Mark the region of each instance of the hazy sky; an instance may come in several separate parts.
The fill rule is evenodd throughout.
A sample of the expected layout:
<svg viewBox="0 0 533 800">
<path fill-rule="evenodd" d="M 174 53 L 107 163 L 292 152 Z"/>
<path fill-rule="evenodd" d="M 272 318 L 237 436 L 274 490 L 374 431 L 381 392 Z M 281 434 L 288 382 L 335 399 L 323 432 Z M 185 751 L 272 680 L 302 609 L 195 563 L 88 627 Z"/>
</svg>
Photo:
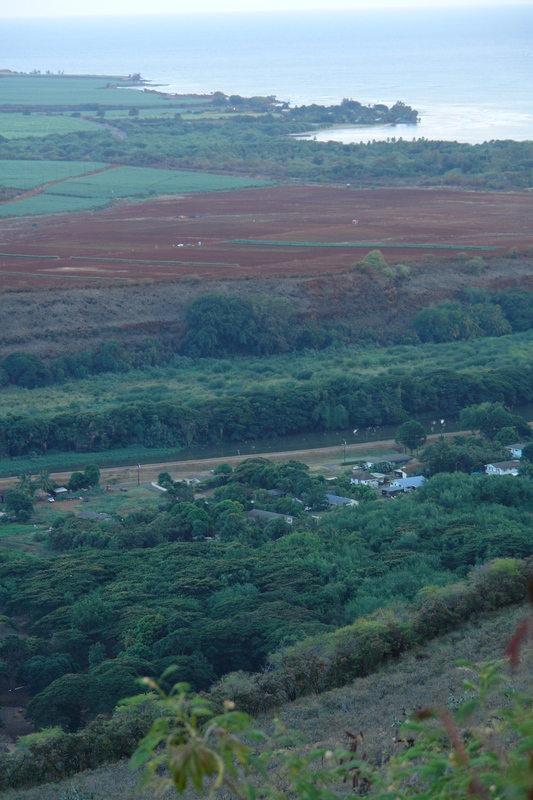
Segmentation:
<svg viewBox="0 0 533 800">
<path fill-rule="evenodd" d="M 432 7 L 506 5 L 502 0 L 193 0 L 113 0 L 45 0 L 16 0 L 0 0 L 0 18 L 72 16 L 122 15 L 141 14 L 168 14 L 198 12 L 212 12 L 295 11 L 330 9 L 349 9 L 386 7 L 393 8 L 414 7 L 425 8 Z M 513 0 L 512 5 L 533 5 L 533 0 Z"/>
</svg>

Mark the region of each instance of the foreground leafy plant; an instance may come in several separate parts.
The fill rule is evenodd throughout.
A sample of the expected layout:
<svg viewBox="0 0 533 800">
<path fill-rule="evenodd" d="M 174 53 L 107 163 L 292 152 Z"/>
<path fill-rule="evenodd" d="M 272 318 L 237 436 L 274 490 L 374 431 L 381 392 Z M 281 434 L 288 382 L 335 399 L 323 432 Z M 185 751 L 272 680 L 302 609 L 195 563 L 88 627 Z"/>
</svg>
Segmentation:
<svg viewBox="0 0 533 800">
<path fill-rule="evenodd" d="M 357 771 L 350 776 L 354 786 L 359 780 L 360 768 L 351 762 L 353 752 L 319 750 L 303 755 L 290 749 L 300 737 L 288 734 L 279 724 L 272 740 L 254 728 L 252 718 L 247 714 L 236 710 L 233 701 L 225 701 L 223 714 L 216 714 L 206 699 L 191 693 L 187 684 L 177 683 L 167 696 L 159 685 L 147 677 L 143 681 L 158 695 L 166 709 L 166 716 L 156 721 L 148 734 L 141 742 L 131 761 L 132 769 L 143 768 L 140 781 L 141 786 L 154 785 L 159 791 L 174 786 L 178 793 L 185 791 L 190 782 L 199 795 L 207 793 L 210 799 L 221 787 L 240 800 L 252 800 L 256 798 L 283 798 L 287 793 L 272 783 L 267 766 L 275 767 L 278 782 L 287 784 L 291 788 L 289 793 L 308 800 L 332 800 L 337 795 L 328 788 L 333 783 L 348 779 L 353 769 Z M 165 768 L 171 777 L 160 775 Z"/>
<path fill-rule="evenodd" d="M 533 701 L 511 688 L 500 663 L 478 666 L 463 661 L 459 665 L 474 672 L 474 680 L 465 680 L 465 700 L 453 715 L 447 708 L 419 710 L 401 729 L 396 741 L 401 751 L 382 768 L 374 766 L 366 755 L 356 752 L 364 737 L 347 732 L 350 742 L 349 751 L 319 749 L 304 753 L 300 741 L 280 727 L 271 739 L 255 729 L 249 715 L 236 711 L 233 701 L 225 701 L 223 714 L 216 714 L 204 699 L 190 693 L 187 685 L 178 683 L 167 697 L 154 681 L 144 680 L 159 695 L 166 712 L 165 718 L 156 721 L 134 755 L 132 768 L 144 767 L 141 780 L 144 787 L 153 782 L 160 788 L 172 786 L 181 794 L 191 782 L 198 795 L 206 793 L 211 797 L 221 787 L 240 800 L 295 797 L 305 800 L 331 800 L 346 796 L 349 786 L 357 796 L 367 795 L 384 800 L 392 795 L 399 800 L 448 800 L 471 797 L 530 800 L 533 796 Z M 171 777 L 160 775 L 166 769 Z"/>
</svg>

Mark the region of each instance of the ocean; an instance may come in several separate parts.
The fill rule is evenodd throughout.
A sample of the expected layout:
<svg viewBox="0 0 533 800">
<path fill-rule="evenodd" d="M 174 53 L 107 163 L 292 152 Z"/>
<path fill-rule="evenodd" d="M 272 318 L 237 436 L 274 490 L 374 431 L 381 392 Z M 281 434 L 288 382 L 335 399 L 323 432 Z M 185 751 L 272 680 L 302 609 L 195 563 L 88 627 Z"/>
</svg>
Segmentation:
<svg viewBox="0 0 533 800">
<path fill-rule="evenodd" d="M 178 93 L 223 91 L 228 94 L 257 95 L 273 94 L 292 103 L 337 103 L 345 97 L 368 103 L 392 104 L 399 99 L 419 110 L 421 121 L 418 125 L 362 129 L 345 129 L 317 134 L 317 138 L 350 142 L 392 137 L 441 139 L 475 143 L 493 139 L 533 140 L 533 6 L 508 6 L 504 7 L 321 12 L 273 14 L 264 13 L 75 19 L 0 20 L 0 67 L 27 72 L 36 69 L 75 74 L 127 74 L 139 71 L 149 81 Z"/>
</svg>

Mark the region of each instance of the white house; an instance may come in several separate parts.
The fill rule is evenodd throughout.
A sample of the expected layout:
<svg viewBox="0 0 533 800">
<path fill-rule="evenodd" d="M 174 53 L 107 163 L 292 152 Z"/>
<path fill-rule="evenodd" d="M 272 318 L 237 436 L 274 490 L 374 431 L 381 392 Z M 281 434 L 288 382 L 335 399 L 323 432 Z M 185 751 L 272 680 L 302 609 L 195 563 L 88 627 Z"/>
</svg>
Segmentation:
<svg viewBox="0 0 533 800">
<path fill-rule="evenodd" d="M 398 468 L 393 470 L 393 474 L 395 478 L 404 479 L 408 477 L 408 473 L 402 468 Z"/>
<path fill-rule="evenodd" d="M 485 473 L 488 475 L 510 475 L 517 476 L 519 471 L 520 462 L 517 459 L 512 461 L 502 462 L 497 462 L 485 465 Z"/>
<path fill-rule="evenodd" d="M 353 485 L 364 485 L 369 486 L 372 488 L 377 488 L 381 484 L 385 483 L 386 479 L 386 475 L 382 473 L 365 471 L 357 473 L 357 476 L 350 479 L 350 483 Z"/>
<path fill-rule="evenodd" d="M 522 457 L 523 450 L 527 445 L 529 443 L 517 443 L 506 446 L 505 450 L 506 448 L 510 452 L 514 459 L 521 459 Z"/>
<path fill-rule="evenodd" d="M 362 485 L 367 486 L 376 490 L 379 486 L 379 481 L 373 478 L 369 478 L 360 480 L 351 478 L 349 482 L 353 485 Z"/>
</svg>

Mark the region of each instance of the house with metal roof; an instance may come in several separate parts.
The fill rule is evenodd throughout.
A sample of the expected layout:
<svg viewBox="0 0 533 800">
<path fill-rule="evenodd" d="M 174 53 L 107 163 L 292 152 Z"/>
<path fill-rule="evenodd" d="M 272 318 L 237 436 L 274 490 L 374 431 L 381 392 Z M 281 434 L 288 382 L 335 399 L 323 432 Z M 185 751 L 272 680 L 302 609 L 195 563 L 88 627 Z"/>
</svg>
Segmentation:
<svg viewBox="0 0 533 800">
<path fill-rule="evenodd" d="M 326 493 L 326 498 L 331 505 L 336 506 L 345 505 L 352 506 L 356 506 L 360 503 L 354 499 L 340 496 L 334 494 Z"/>
<path fill-rule="evenodd" d="M 391 487 L 401 488 L 400 489 L 405 492 L 411 492 L 421 487 L 425 483 L 426 479 L 424 476 L 415 476 L 408 478 L 401 478 L 391 481 L 390 486 Z"/>
</svg>

